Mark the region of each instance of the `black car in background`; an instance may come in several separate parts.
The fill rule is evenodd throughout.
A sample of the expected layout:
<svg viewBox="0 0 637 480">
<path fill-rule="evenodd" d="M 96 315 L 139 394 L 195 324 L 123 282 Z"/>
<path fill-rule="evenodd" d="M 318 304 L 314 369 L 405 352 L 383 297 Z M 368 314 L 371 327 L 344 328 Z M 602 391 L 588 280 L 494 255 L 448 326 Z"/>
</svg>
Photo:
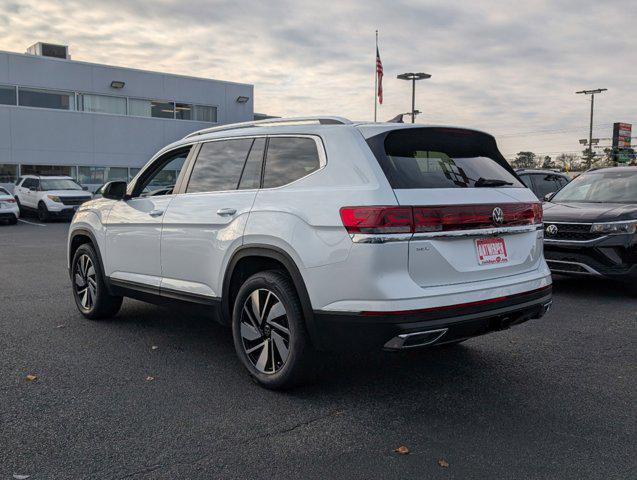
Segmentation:
<svg viewBox="0 0 637 480">
<path fill-rule="evenodd" d="M 637 281 L 637 167 L 613 167 L 586 172 L 575 179 L 554 195 L 549 195 L 548 201 L 544 203 L 544 249 L 547 262 L 552 271 L 556 273 L 589 275 L 606 277 L 629 281 L 634 289 Z"/>
<path fill-rule="evenodd" d="M 528 169 L 518 169 L 516 172 L 525 185 L 542 201 L 546 195 L 556 192 L 570 182 L 570 179 L 567 175 L 550 170 Z"/>
</svg>

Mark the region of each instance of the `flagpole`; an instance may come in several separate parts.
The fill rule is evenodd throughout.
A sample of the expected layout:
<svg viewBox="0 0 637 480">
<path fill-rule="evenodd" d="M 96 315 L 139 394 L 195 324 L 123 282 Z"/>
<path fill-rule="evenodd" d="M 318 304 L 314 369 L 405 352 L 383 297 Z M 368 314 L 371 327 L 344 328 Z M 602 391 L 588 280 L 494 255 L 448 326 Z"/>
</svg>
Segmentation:
<svg viewBox="0 0 637 480">
<path fill-rule="evenodd" d="M 377 116 L 378 84 L 377 60 L 378 44 L 378 30 L 375 31 L 376 43 L 376 48 L 374 54 L 374 75 L 375 79 L 374 86 L 374 122 L 378 121 L 377 120 Z"/>
</svg>

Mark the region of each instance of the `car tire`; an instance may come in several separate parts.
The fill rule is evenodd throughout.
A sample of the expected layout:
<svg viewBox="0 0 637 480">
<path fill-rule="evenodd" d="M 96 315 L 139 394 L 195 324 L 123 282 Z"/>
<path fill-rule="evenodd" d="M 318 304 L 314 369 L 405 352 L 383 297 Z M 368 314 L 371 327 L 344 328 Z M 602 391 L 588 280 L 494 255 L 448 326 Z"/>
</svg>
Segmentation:
<svg viewBox="0 0 637 480">
<path fill-rule="evenodd" d="M 291 388 L 307 381 L 312 373 L 316 354 L 308 335 L 304 319 L 300 299 L 292 282 L 286 273 L 276 271 L 262 271 L 248 278 L 239 289 L 234 303 L 232 319 L 233 338 L 237 355 L 254 380 L 267 389 L 280 390 Z"/>
<path fill-rule="evenodd" d="M 74 298 L 77 308 L 84 317 L 94 320 L 110 318 L 116 315 L 122 306 L 123 297 L 110 295 L 108 291 L 96 252 L 91 244 L 83 244 L 76 251 L 73 257 L 71 278 Z"/>
<path fill-rule="evenodd" d="M 14 216 L 13 218 L 9 219 L 9 222 L 7 222 L 11 225 L 16 225 L 18 222 L 18 218 Z"/>
<path fill-rule="evenodd" d="M 37 213 L 38 218 L 41 222 L 45 222 L 49 221 L 50 217 L 50 214 L 46 206 L 43 202 L 39 202 L 38 204 Z"/>
</svg>

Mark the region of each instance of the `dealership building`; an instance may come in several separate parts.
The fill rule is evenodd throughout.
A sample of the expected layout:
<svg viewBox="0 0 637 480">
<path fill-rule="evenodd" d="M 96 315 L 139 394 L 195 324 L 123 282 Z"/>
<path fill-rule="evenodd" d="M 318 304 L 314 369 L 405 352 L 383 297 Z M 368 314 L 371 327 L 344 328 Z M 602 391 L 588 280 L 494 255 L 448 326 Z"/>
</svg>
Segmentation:
<svg viewBox="0 0 637 480">
<path fill-rule="evenodd" d="M 193 131 L 213 125 L 253 120 L 253 85 L 104 65 L 71 60 L 66 46 L 36 43 L 24 54 L 0 51 L 0 184 L 10 186 L 19 176 L 29 174 L 52 175 L 68 175 L 92 189 L 107 181 L 131 179 L 153 154 L 161 148 Z"/>
</svg>

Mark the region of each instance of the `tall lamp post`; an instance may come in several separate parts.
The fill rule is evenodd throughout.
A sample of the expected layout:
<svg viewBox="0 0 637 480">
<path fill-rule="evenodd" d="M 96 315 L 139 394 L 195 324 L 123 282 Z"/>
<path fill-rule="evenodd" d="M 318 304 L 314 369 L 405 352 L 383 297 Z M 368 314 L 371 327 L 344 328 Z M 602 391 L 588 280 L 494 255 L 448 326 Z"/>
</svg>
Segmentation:
<svg viewBox="0 0 637 480">
<path fill-rule="evenodd" d="M 414 73 L 408 72 L 410 73 L 405 73 L 397 75 L 397 78 L 403 80 L 410 80 L 412 83 L 412 105 L 411 112 L 412 122 L 410 123 L 415 123 L 415 115 L 416 117 L 415 108 L 415 84 L 417 80 L 421 80 L 431 78 L 430 74 L 419 72 L 421 73 Z"/>
<path fill-rule="evenodd" d="M 580 94 L 591 95 L 590 115 L 589 138 L 588 145 L 590 160 L 592 163 L 593 153 L 592 135 L 593 129 L 593 122 L 594 100 L 594 95 L 608 90 L 605 88 L 597 88 L 599 89 L 577 91 L 576 94 Z"/>
</svg>

